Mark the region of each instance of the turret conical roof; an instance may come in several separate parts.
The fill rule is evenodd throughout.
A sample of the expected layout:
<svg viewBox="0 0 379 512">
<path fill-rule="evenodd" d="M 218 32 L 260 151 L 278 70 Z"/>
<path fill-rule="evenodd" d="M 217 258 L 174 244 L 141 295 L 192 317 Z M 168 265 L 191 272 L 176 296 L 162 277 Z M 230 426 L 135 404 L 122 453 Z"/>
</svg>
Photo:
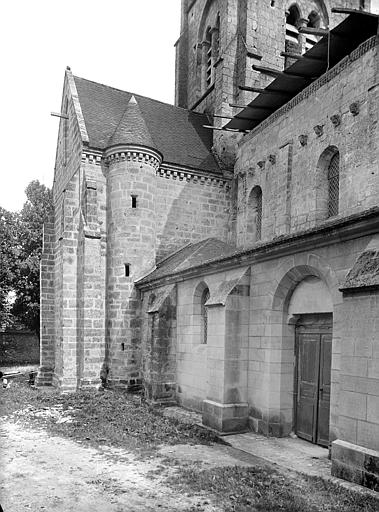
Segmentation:
<svg viewBox="0 0 379 512">
<path fill-rule="evenodd" d="M 132 95 L 118 126 L 109 140 L 109 146 L 112 146 L 120 144 L 135 144 L 150 147 L 154 147 L 154 143 L 148 129 L 138 104 L 136 98 Z"/>
</svg>

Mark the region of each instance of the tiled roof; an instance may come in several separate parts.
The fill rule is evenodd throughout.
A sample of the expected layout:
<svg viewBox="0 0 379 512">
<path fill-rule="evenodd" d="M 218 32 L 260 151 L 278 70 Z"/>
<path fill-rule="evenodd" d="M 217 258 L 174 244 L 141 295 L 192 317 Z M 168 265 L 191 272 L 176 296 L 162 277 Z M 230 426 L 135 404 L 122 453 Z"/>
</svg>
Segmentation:
<svg viewBox="0 0 379 512">
<path fill-rule="evenodd" d="M 132 96 L 128 103 L 124 113 L 118 126 L 109 141 L 109 146 L 120 144 L 139 144 L 150 147 L 154 145 L 153 141 L 147 127 L 144 119 L 137 102 L 134 96 Z"/>
<path fill-rule="evenodd" d="M 212 131 L 202 126 L 209 123 L 206 115 L 193 112 L 148 98 L 134 94 L 141 113 L 153 142 L 153 147 L 162 153 L 164 162 L 175 164 L 206 171 L 221 172 L 211 152 L 212 142 Z M 78 77 L 74 78 L 84 119 L 89 138 L 90 147 L 103 150 L 108 147 L 111 139 L 121 121 L 132 95 L 131 93 L 114 88 Z"/>
<path fill-rule="evenodd" d="M 158 263 L 156 269 L 147 276 L 140 280 L 138 284 L 152 281 L 156 279 L 171 275 L 171 274 L 203 264 L 216 258 L 220 258 L 228 256 L 236 251 L 235 247 L 215 238 L 209 238 L 196 243 L 188 245 Z"/>
</svg>

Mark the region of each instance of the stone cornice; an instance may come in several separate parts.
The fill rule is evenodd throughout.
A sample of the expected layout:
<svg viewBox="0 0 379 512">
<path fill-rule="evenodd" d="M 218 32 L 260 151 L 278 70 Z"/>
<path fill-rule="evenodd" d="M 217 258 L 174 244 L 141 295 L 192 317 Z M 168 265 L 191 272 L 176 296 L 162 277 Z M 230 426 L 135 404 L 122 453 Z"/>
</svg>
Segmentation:
<svg viewBox="0 0 379 512">
<path fill-rule="evenodd" d="M 82 163 L 86 163 L 98 165 L 101 165 L 103 156 L 102 157 L 103 153 L 99 151 L 88 149 L 87 150 L 86 148 L 82 150 L 81 161 Z"/>
<path fill-rule="evenodd" d="M 106 165 L 111 165 L 116 162 L 123 161 L 140 162 L 151 166 L 157 171 L 162 161 L 162 155 L 155 149 L 142 146 L 127 144 L 129 145 L 118 145 L 107 149 L 104 153 L 104 161 Z"/>
<path fill-rule="evenodd" d="M 159 169 L 157 169 L 157 176 L 168 179 L 198 183 L 205 185 L 209 185 L 229 188 L 230 183 L 232 178 L 232 174 L 221 174 L 198 170 L 194 170 L 183 167 L 176 166 L 163 163 Z"/>
<path fill-rule="evenodd" d="M 250 249 L 237 251 L 231 255 L 221 258 L 210 260 L 200 265 L 149 281 L 147 276 L 142 283 L 135 283 L 139 289 L 144 290 L 186 280 L 198 276 L 217 273 L 244 265 L 244 266 L 287 256 L 300 252 L 330 245 L 339 242 L 343 242 L 374 234 L 379 232 L 379 207 L 375 207 L 368 210 L 347 217 L 325 222 L 319 226 L 308 230 L 283 236 L 268 242 L 262 243 Z"/>
</svg>

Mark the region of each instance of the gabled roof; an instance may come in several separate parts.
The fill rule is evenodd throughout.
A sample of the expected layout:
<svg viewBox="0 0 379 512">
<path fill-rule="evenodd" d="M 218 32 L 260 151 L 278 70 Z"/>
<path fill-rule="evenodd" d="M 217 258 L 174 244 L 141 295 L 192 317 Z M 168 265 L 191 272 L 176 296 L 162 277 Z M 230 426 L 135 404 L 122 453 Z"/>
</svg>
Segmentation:
<svg viewBox="0 0 379 512">
<path fill-rule="evenodd" d="M 199 242 L 188 245 L 157 263 L 156 269 L 139 281 L 138 284 L 146 283 L 205 263 L 216 258 L 223 258 L 237 251 L 235 247 L 215 238 L 209 238 Z"/>
<path fill-rule="evenodd" d="M 352 52 L 361 44 L 377 34 L 379 17 L 374 14 L 346 9 L 351 13 L 347 18 L 334 28 L 293 64 L 288 67 L 265 88 L 265 92 L 260 93 L 242 110 L 236 114 L 232 120 L 226 124 L 224 128 L 242 130 L 252 130 L 263 121 L 307 87 Z"/>
<path fill-rule="evenodd" d="M 120 144 L 138 144 L 149 147 L 153 147 L 154 143 L 149 132 L 142 114 L 137 102 L 134 96 L 132 96 L 129 101 L 119 124 L 109 141 L 109 146 L 112 146 Z"/>
<path fill-rule="evenodd" d="M 209 124 L 207 116 L 135 94 L 134 95 L 147 130 L 153 142 L 152 146 L 163 154 L 163 163 L 169 163 L 206 171 L 221 172 L 211 152 L 212 142 L 212 131 L 204 128 L 203 124 Z M 103 150 L 108 147 L 118 127 L 123 125 L 122 118 L 126 112 L 126 108 L 133 94 L 75 76 L 74 79 L 89 139 L 89 146 L 95 149 Z"/>
</svg>

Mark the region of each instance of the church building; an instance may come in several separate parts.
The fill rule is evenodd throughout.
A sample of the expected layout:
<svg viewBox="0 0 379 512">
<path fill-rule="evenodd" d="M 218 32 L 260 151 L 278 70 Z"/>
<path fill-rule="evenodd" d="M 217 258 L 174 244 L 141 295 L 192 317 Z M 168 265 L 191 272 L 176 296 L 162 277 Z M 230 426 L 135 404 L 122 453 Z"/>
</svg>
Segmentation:
<svg viewBox="0 0 379 512">
<path fill-rule="evenodd" d="M 379 16 L 371 13 L 369 0 L 181 0 L 181 32 L 176 47 L 175 106 L 75 76 L 69 68 L 65 71 L 53 190 L 55 212 L 45 225 L 41 272 L 41 364 L 36 382 L 70 392 L 104 383 L 108 388 L 143 389 L 150 400 L 177 404 L 202 413 L 203 424 L 223 434 L 252 430 L 268 436 L 296 436 L 330 449 L 333 474 L 379 491 Z"/>
</svg>

